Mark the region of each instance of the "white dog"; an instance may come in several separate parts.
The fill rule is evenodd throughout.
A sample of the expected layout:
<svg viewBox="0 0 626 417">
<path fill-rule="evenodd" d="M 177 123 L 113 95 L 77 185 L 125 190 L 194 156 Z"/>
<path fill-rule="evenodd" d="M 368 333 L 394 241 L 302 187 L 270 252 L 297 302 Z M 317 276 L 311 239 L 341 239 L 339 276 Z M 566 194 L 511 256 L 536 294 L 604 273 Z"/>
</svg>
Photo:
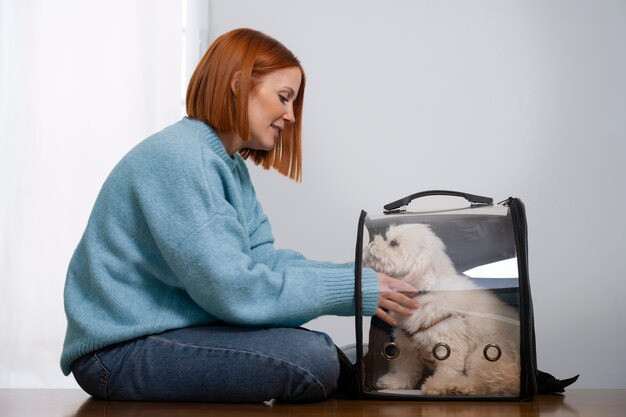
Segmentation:
<svg viewBox="0 0 626 417">
<path fill-rule="evenodd" d="M 421 291 L 415 298 L 420 306 L 409 318 L 394 314 L 399 326 L 392 333 L 401 354 L 390 363 L 390 371 L 377 380 L 377 389 L 421 389 L 424 394 L 433 395 L 518 395 L 520 386 L 519 325 L 518 311 L 502 302 L 488 290 L 481 289 L 464 276 L 458 274 L 446 253 L 444 243 L 424 224 L 391 225 L 386 232 L 386 239 L 377 234 L 364 250 L 364 264 L 390 276 L 407 281 Z"/>
</svg>

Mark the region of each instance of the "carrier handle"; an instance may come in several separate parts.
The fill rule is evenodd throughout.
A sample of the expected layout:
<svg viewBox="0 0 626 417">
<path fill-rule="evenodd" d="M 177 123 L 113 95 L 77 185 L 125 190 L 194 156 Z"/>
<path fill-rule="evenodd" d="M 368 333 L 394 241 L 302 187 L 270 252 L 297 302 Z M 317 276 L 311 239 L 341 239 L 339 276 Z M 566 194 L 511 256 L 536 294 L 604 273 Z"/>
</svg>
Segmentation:
<svg viewBox="0 0 626 417">
<path fill-rule="evenodd" d="M 408 205 L 413 200 L 421 197 L 438 195 L 455 196 L 464 198 L 470 202 L 472 206 L 483 205 L 493 205 L 493 199 L 491 198 L 456 191 L 442 190 L 431 190 L 417 193 L 408 196 L 388 204 L 384 206 L 384 214 L 403 211 L 401 208 Z"/>
</svg>

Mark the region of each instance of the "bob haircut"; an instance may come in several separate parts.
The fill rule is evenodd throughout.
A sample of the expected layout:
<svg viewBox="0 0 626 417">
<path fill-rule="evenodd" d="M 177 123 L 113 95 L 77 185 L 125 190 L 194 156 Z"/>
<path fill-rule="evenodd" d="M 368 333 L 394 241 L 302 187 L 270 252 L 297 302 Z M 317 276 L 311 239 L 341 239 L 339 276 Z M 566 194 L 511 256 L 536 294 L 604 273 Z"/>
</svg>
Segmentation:
<svg viewBox="0 0 626 417">
<path fill-rule="evenodd" d="M 256 164 L 268 169 L 272 167 L 282 174 L 296 181 L 301 182 L 302 155 L 301 142 L 301 121 L 305 83 L 305 75 L 299 60 L 286 47 L 276 40 L 258 31 L 244 28 L 233 30 L 222 35 L 215 40 L 201 59 L 190 80 L 186 97 L 186 108 L 188 116 L 205 122 L 218 131 L 226 134 L 237 133 L 243 140 L 248 140 L 250 136 L 248 117 L 248 100 L 244 99 L 236 100 L 236 97 L 249 97 L 255 90 L 262 78 L 273 71 L 293 67 L 299 68 L 302 75 L 301 85 L 293 106 L 295 122 L 286 124 L 285 129 L 275 143 L 273 150 L 269 151 L 242 149 L 239 154 L 245 159 L 249 158 Z M 231 81 L 237 72 L 240 72 L 236 94 L 231 90 Z"/>
</svg>

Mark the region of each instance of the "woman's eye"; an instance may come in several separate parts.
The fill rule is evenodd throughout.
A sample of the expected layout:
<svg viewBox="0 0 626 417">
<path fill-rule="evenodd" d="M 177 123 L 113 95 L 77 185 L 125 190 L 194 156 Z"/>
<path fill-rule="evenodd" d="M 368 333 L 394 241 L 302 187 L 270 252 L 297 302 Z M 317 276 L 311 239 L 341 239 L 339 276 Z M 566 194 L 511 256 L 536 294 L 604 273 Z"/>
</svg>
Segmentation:
<svg viewBox="0 0 626 417">
<path fill-rule="evenodd" d="M 279 100 L 284 104 L 285 104 L 290 100 L 287 97 L 280 95 L 279 96 Z"/>
<path fill-rule="evenodd" d="M 390 247 L 394 247 L 398 246 L 398 244 L 397 240 L 394 239 L 390 241 L 389 244 Z"/>
</svg>

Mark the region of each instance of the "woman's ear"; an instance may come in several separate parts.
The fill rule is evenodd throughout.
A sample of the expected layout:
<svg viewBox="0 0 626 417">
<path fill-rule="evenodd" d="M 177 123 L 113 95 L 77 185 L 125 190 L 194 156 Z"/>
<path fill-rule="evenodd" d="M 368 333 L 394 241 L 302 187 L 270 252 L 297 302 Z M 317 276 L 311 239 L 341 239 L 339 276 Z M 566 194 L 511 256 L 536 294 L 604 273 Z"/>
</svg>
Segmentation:
<svg viewBox="0 0 626 417">
<path fill-rule="evenodd" d="M 231 91 L 236 100 L 237 96 L 239 87 L 239 82 L 241 74 L 241 71 L 236 71 L 231 80 L 230 85 Z"/>
</svg>

